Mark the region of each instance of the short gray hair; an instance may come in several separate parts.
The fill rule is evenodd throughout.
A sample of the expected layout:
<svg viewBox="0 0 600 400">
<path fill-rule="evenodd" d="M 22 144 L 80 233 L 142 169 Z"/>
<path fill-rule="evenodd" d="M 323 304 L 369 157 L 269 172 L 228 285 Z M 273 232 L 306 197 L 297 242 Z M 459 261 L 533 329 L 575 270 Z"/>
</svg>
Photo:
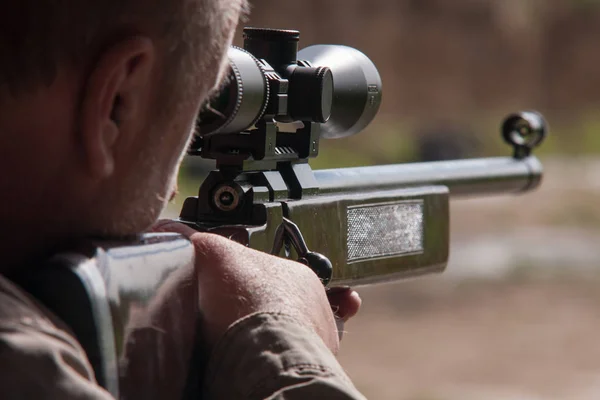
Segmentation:
<svg viewBox="0 0 600 400">
<path fill-rule="evenodd" d="M 0 3 L 0 14 L 3 18 L 0 30 L 0 90 L 14 95 L 40 84 L 50 85 L 54 81 L 59 63 L 68 63 L 79 68 L 89 68 L 104 48 L 121 35 L 141 33 L 153 37 L 165 44 L 165 48 L 174 63 L 181 64 L 183 56 L 191 52 L 193 56 L 186 59 L 195 64 L 187 67 L 202 71 L 208 65 L 214 65 L 215 60 L 213 55 L 222 53 L 214 46 L 222 46 L 223 40 L 240 11 L 246 9 L 246 0 L 7 0 Z M 144 30 L 136 33 L 133 29 Z"/>
</svg>

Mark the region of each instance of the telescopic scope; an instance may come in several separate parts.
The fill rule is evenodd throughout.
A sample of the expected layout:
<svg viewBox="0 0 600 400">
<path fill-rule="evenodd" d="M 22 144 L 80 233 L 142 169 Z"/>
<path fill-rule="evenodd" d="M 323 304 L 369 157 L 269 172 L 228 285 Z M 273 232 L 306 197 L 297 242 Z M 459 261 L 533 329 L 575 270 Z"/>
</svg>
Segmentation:
<svg viewBox="0 0 600 400">
<path fill-rule="evenodd" d="M 338 45 L 313 45 L 298 51 L 299 32 L 291 30 L 244 28 L 244 49 L 231 47 L 228 52 L 230 70 L 226 81 L 220 92 L 203 106 L 197 121 L 198 134 L 203 137 L 218 133 L 230 134 L 250 130 L 261 120 L 289 123 L 297 121 L 321 124 L 321 136 L 327 138 L 340 138 L 358 133 L 370 123 L 378 112 L 382 98 L 381 79 L 375 66 L 369 58 L 354 48 Z"/>
</svg>

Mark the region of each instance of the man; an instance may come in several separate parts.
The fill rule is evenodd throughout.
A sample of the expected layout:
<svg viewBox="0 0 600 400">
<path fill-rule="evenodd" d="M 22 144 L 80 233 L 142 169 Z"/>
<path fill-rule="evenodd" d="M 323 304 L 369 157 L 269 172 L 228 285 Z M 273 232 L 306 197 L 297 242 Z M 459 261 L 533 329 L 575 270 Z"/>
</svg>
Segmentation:
<svg viewBox="0 0 600 400">
<path fill-rule="evenodd" d="M 198 109 L 222 76 L 225 55 L 244 4 L 236 0 L 6 0 L 0 6 L 3 22 L 0 26 L 0 157 L 1 228 L 0 253 L 2 257 L 0 284 L 0 390 L 3 398 L 107 399 L 111 396 L 96 384 L 87 359 L 65 325 L 9 279 L 13 275 L 25 273 L 53 253 L 79 239 L 96 236 L 120 238 L 144 232 L 152 226 L 172 193 L 177 170 L 190 137 Z M 197 250 L 197 280 L 202 318 L 202 345 L 213 353 L 203 385 L 206 398 L 361 398 L 333 356 L 339 344 L 332 306 L 344 320 L 357 312 L 361 300 L 350 290 L 329 299 L 316 276 L 305 266 L 253 251 L 220 237 L 198 233 L 172 222 L 154 226 L 157 231 L 177 231 L 189 237 Z"/>
</svg>

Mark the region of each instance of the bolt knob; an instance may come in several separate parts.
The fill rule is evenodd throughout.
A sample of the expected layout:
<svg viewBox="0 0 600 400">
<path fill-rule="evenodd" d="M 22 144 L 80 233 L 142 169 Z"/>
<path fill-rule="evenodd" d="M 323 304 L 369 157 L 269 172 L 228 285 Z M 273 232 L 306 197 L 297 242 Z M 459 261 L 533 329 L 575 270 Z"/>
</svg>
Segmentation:
<svg viewBox="0 0 600 400">
<path fill-rule="evenodd" d="M 315 272 L 325 287 L 331 281 L 333 274 L 333 267 L 331 262 L 328 258 L 323 255 L 319 253 L 313 252 L 307 252 L 298 259 L 299 262 L 306 265 Z"/>
</svg>

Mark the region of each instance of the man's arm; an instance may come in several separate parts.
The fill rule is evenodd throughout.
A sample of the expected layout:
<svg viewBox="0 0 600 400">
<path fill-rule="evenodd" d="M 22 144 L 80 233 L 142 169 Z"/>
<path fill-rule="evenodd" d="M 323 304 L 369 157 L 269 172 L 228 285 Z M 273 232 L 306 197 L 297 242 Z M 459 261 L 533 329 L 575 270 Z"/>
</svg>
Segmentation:
<svg viewBox="0 0 600 400">
<path fill-rule="evenodd" d="M 319 397 L 333 399 L 363 399 L 348 378 L 332 353 L 317 334 L 289 315 L 267 312 L 250 315 L 234 323 L 220 340 L 214 349 L 205 380 L 204 399 L 261 399 L 265 398 L 300 399 Z M 113 400 L 110 395 L 96 384 L 91 368 L 80 346 L 55 317 L 38 305 L 23 292 L 0 276 L 0 365 L 4 365 L 0 380 L 0 391 L 12 399 L 76 399 Z"/>
<path fill-rule="evenodd" d="M 206 398 L 249 399 L 277 398 L 284 399 L 309 398 L 360 399 L 364 398 L 355 388 L 335 357 L 340 343 L 332 307 L 339 318 L 346 320 L 354 315 L 360 306 L 360 298 L 351 290 L 336 292 L 328 297 L 322 284 L 312 270 L 301 264 L 255 251 L 218 236 L 199 233 L 181 224 L 167 222 L 155 226 L 156 231 L 178 232 L 188 237 L 196 248 L 196 270 L 201 318 L 201 335 L 206 341 L 201 345 L 211 353 L 203 388 Z"/>
<path fill-rule="evenodd" d="M 300 399 L 314 398 L 343 399 L 363 399 L 362 395 L 356 390 L 333 355 L 318 336 L 287 315 L 279 314 L 259 313 L 240 320 L 226 333 L 214 351 L 205 382 L 204 399 Z M 0 391 L 9 398 L 16 399 L 114 400 L 110 395 L 96 384 L 84 353 L 74 339 L 65 331 L 57 328 L 44 316 L 33 312 L 32 304 L 25 304 L 22 321 L 3 319 L 0 323 L 0 365 L 4 366 L 0 381 Z M 0 295 L 1 309 L 15 304 L 11 301 L 6 301 L 5 295 Z"/>
<path fill-rule="evenodd" d="M 189 236 L 197 250 L 197 264 L 192 274 L 199 284 L 198 301 L 201 312 L 200 337 L 207 339 L 197 344 L 212 351 L 204 387 L 206 398 L 297 398 L 301 397 L 362 398 L 352 385 L 334 356 L 339 344 L 333 313 L 323 287 L 312 271 L 303 265 L 253 251 L 220 237 L 193 233 Z M 11 367 L 0 379 L 0 392 L 15 394 L 10 398 L 110 399 L 110 395 L 96 384 L 91 368 L 82 349 L 62 322 L 20 289 L 1 277 L 0 290 L 0 364 Z M 359 303 L 343 296 L 332 301 L 344 319 L 357 312 Z M 166 227 L 184 229 L 180 225 Z"/>
<path fill-rule="evenodd" d="M 364 399 L 351 382 L 333 354 L 315 332 L 305 327 L 291 316 L 278 313 L 258 313 L 249 316 L 235 323 L 216 346 L 207 374 L 204 388 L 207 399 L 306 399 L 310 398 L 345 399 Z"/>
</svg>

